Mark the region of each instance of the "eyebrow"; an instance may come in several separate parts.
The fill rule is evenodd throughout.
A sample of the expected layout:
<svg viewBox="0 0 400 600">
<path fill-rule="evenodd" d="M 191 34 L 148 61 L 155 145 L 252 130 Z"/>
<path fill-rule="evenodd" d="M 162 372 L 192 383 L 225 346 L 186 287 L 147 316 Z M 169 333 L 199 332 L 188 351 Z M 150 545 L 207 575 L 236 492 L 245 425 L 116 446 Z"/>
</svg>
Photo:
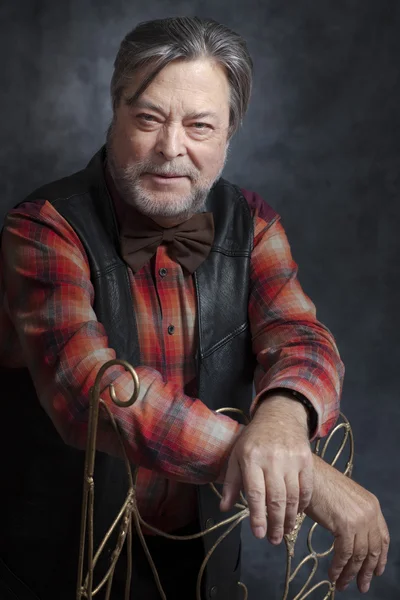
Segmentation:
<svg viewBox="0 0 400 600">
<path fill-rule="evenodd" d="M 125 102 L 128 106 L 137 108 L 141 109 L 145 109 L 160 113 L 165 117 L 167 117 L 162 107 L 152 102 L 142 99 L 134 100 L 134 96 L 126 98 Z M 199 119 L 210 118 L 219 119 L 217 113 L 210 111 L 197 112 L 193 111 L 185 116 L 186 119 Z"/>
</svg>

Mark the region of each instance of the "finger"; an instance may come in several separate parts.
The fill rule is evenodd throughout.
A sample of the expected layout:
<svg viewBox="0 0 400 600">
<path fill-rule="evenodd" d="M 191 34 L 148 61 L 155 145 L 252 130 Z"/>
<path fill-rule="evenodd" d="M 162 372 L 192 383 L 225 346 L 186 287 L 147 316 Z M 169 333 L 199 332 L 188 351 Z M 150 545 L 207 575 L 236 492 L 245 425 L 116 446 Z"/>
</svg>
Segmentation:
<svg viewBox="0 0 400 600">
<path fill-rule="evenodd" d="M 298 513 L 304 512 L 310 503 L 313 491 L 314 476 L 313 463 L 308 467 L 307 467 L 300 472 L 299 479 L 300 488 Z"/>
<path fill-rule="evenodd" d="M 255 463 L 248 463 L 246 468 L 242 468 L 244 490 L 250 513 L 250 523 L 254 536 L 260 539 L 265 537 L 267 528 L 265 496 L 265 481 L 264 474 L 260 466 Z"/>
<path fill-rule="evenodd" d="M 234 505 L 239 496 L 242 486 L 242 477 L 240 465 L 235 455 L 232 454 L 228 462 L 228 466 L 223 484 L 222 499 L 220 503 L 220 511 L 229 511 Z"/>
<path fill-rule="evenodd" d="M 365 593 L 369 590 L 370 583 L 382 551 L 382 541 L 379 530 L 375 534 L 375 535 L 370 532 L 369 537 L 369 544 L 368 553 L 358 575 L 357 582 L 360 592 Z"/>
<path fill-rule="evenodd" d="M 339 535 L 335 538 L 334 547 L 334 556 L 329 571 L 329 578 L 333 583 L 337 581 L 346 565 L 353 555 L 354 541 L 354 534 L 350 533 L 346 535 Z"/>
<path fill-rule="evenodd" d="M 341 591 L 345 589 L 352 580 L 357 576 L 367 556 L 369 546 L 368 539 L 368 535 L 365 531 L 356 534 L 354 541 L 353 553 L 350 559 L 349 559 L 336 583 L 337 589 Z"/>
<path fill-rule="evenodd" d="M 282 541 L 284 529 L 284 525 L 286 510 L 286 486 L 283 477 L 278 473 L 271 472 L 267 475 L 266 484 L 267 511 L 268 515 L 268 520 L 267 524 L 269 541 L 273 544 L 278 544 Z"/>
<path fill-rule="evenodd" d="M 383 574 L 387 561 L 388 552 L 390 543 L 390 538 L 388 529 L 384 518 L 381 513 L 378 518 L 380 527 L 381 534 L 382 548 L 381 554 L 379 558 L 377 566 L 375 570 L 375 575 L 379 576 Z"/>
<path fill-rule="evenodd" d="M 294 528 L 298 511 L 299 495 L 299 476 L 287 476 L 285 480 L 286 488 L 286 512 L 284 524 L 284 533 L 289 534 Z"/>
</svg>

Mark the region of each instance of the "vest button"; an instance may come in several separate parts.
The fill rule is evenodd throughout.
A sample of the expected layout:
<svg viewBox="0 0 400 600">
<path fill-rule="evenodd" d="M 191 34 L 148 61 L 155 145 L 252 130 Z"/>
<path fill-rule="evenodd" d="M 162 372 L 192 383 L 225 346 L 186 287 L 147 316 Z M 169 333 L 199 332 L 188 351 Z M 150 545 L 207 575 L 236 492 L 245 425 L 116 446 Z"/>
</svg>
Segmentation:
<svg viewBox="0 0 400 600">
<path fill-rule="evenodd" d="M 213 586 L 210 590 L 209 594 L 210 598 L 216 598 L 217 596 L 218 591 L 218 587 L 217 586 Z"/>
<path fill-rule="evenodd" d="M 173 335 L 175 328 L 173 325 L 169 325 L 168 327 L 168 331 L 167 329 L 169 335 Z"/>
<path fill-rule="evenodd" d="M 160 268 L 159 270 L 159 274 L 161 277 L 165 277 L 167 275 L 168 271 L 168 269 L 166 268 Z"/>
<path fill-rule="evenodd" d="M 208 529 L 214 526 L 215 523 L 214 520 L 215 519 L 209 518 L 206 521 L 205 525 L 206 529 Z"/>
</svg>

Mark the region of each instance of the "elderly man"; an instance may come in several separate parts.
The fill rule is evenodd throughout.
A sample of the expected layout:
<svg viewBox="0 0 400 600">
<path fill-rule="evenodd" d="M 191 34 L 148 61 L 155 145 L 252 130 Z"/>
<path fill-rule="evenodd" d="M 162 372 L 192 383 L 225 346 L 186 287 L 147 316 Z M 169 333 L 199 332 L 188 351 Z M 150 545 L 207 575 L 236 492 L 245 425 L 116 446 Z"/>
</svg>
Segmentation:
<svg viewBox="0 0 400 600">
<path fill-rule="evenodd" d="M 230 140 L 243 118 L 250 98 L 252 66 L 243 38 L 214 21 L 178 17 L 141 24 L 126 36 L 120 47 L 111 84 L 113 116 L 106 143 L 83 171 L 41 188 L 7 214 L 2 238 L 1 366 L 7 393 L 3 398 L 3 444 L 0 545 L 2 598 L 73 599 L 77 570 L 84 448 L 87 436 L 89 393 L 101 365 L 114 358 L 125 359 L 135 366 L 142 386 L 137 401 L 127 409 L 112 403 L 109 384 L 122 402 L 130 398 L 133 382 L 121 366 L 110 367 L 103 379 L 103 397 L 120 427 L 131 464 L 138 465 L 137 506 L 150 527 L 144 532 L 168 599 L 195 598 L 196 578 L 202 561 L 222 530 L 185 542 L 162 538 L 156 530 L 184 536 L 209 527 L 231 512 L 242 488 L 248 501 L 253 534 L 277 544 L 293 527 L 298 511 L 305 511 L 336 535 L 336 548 L 330 576 L 342 589 L 357 573 L 360 590 L 366 591 L 373 574 L 383 573 L 388 545 L 388 533 L 376 498 L 312 455 L 309 441 L 327 434 L 337 420 L 343 370 L 332 334 L 316 319 L 314 306 L 299 285 L 296 268 L 279 216 L 255 193 L 243 190 L 221 178 Z M 98 543 L 120 508 L 127 486 L 119 450 L 106 416 L 101 416 L 97 441 L 95 539 Z M 202 598 L 240 599 L 240 532 L 238 527 L 218 546 L 207 567 L 202 585 Z M 132 598 L 151 599 L 160 597 L 138 539 L 134 535 Z M 113 599 L 125 598 L 126 549 L 114 574 Z M 252 417 L 247 427 L 217 409 L 227 406 L 242 409 Z M 108 544 L 96 568 L 95 583 L 99 583 L 109 567 L 112 544 Z M 207 484 L 212 482 L 224 483 L 222 503 Z"/>
</svg>

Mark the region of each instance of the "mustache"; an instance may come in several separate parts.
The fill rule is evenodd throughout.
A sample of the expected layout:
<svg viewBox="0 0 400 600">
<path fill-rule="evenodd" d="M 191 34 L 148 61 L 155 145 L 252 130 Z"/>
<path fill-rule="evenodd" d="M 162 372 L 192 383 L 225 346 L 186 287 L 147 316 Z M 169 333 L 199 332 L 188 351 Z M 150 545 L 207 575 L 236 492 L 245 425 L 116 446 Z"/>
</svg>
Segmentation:
<svg viewBox="0 0 400 600">
<path fill-rule="evenodd" d="M 173 175 L 178 176 L 187 177 L 191 179 L 197 179 L 199 174 L 197 170 L 191 167 L 175 166 L 170 164 L 166 165 L 157 165 L 147 162 L 129 164 L 126 168 L 126 172 L 136 176 L 137 177 L 145 173 L 162 176 L 169 176 Z"/>
</svg>

